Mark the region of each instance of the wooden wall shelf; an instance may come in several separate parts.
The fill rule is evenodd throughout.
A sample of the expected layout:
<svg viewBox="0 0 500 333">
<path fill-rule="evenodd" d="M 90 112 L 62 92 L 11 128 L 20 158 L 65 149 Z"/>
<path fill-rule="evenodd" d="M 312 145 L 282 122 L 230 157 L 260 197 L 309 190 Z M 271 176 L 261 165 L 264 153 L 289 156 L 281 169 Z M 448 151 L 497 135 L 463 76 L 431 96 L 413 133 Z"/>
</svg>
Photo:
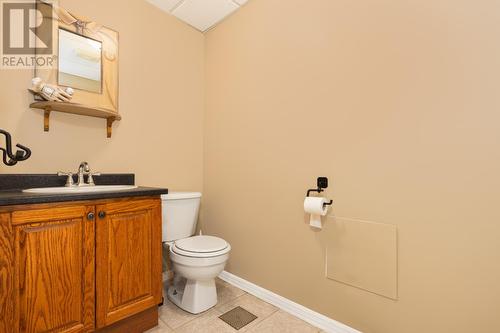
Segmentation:
<svg viewBox="0 0 500 333">
<path fill-rule="evenodd" d="M 121 116 L 117 113 L 111 110 L 103 108 L 89 106 L 81 104 L 66 102 L 38 101 L 31 104 L 29 107 L 44 110 L 44 131 L 49 132 L 49 123 L 50 113 L 54 111 L 59 112 L 81 115 L 86 116 L 102 118 L 106 119 L 107 131 L 107 137 L 110 138 L 112 134 L 112 122 L 121 120 Z"/>
</svg>

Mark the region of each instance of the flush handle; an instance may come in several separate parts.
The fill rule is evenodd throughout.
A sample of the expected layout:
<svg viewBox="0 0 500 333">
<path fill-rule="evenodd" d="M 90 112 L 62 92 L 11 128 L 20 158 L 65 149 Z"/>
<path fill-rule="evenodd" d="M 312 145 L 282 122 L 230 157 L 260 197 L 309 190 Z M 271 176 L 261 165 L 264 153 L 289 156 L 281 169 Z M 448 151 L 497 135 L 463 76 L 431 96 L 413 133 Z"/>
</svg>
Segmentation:
<svg viewBox="0 0 500 333">
<path fill-rule="evenodd" d="M 101 210 L 98 214 L 99 218 L 103 219 L 104 217 L 105 219 L 106 213 L 107 212 L 102 211 Z"/>
<path fill-rule="evenodd" d="M 88 212 L 87 219 L 91 221 L 94 220 L 95 216 L 96 215 L 92 212 L 90 212 L 89 214 Z"/>
</svg>

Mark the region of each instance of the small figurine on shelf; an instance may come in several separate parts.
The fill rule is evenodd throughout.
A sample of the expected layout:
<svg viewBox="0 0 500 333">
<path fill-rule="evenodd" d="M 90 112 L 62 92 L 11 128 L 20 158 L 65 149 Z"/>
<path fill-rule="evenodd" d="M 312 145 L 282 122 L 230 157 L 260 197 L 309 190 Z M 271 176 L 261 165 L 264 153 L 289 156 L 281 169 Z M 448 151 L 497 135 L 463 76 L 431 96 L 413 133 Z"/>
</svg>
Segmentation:
<svg viewBox="0 0 500 333">
<path fill-rule="evenodd" d="M 65 102 L 69 102 L 71 99 L 74 91 L 71 87 L 63 88 L 51 84 L 45 83 L 40 77 L 36 77 L 32 79 L 32 87 L 28 89 L 32 93 L 39 96 L 48 101 Z"/>
</svg>

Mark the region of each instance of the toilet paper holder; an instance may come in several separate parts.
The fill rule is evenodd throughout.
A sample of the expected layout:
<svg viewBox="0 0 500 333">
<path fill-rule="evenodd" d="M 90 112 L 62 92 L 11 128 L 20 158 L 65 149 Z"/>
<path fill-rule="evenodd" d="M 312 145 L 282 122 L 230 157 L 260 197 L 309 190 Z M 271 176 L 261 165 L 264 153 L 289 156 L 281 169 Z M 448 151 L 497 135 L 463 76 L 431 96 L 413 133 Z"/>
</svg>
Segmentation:
<svg viewBox="0 0 500 333">
<path fill-rule="evenodd" d="M 328 188 L 328 178 L 326 177 L 318 177 L 317 180 L 317 188 L 315 189 L 308 189 L 307 192 L 306 196 L 309 197 L 311 192 L 316 192 L 320 193 L 324 191 L 325 188 Z M 329 200 L 331 201 L 324 203 L 325 207 L 327 205 L 331 205 L 333 204 L 333 200 Z"/>
</svg>

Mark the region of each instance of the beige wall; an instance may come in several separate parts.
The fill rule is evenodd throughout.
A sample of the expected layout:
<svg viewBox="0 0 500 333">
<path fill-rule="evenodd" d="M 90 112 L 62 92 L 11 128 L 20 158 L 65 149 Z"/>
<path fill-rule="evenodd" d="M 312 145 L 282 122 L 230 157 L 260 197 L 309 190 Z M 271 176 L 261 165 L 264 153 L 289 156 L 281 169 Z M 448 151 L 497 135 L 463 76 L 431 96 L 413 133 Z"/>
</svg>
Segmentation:
<svg viewBox="0 0 500 333">
<path fill-rule="evenodd" d="M 206 49 L 206 92 L 204 188 L 204 228 L 206 232 L 222 236 L 233 245 L 228 271 L 324 314 L 368 333 L 433 333 L 500 332 L 500 292 L 500 212 L 497 207 L 500 196 L 500 42 L 500 5 L 498 1 L 414 0 L 351 1 L 343 0 L 251 0 L 244 8 L 207 34 Z M 333 215 L 395 225 L 398 229 L 398 300 L 393 300 L 325 278 L 325 249 L 333 238 L 330 217 L 323 232 L 313 232 L 304 222 L 302 203 L 306 191 L 320 175 L 328 176 L 332 184 L 326 193 L 335 200 Z"/>
<path fill-rule="evenodd" d="M 120 110 L 124 119 L 115 125 L 112 139 L 105 139 L 104 120 L 53 113 L 50 133 L 43 133 L 41 112 L 28 109 L 31 97 L 25 90 L 32 76 L 31 71 L 0 71 L 0 127 L 12 132 L 16 141 L 33 147 L 33 158 L 12 168 L 0 166 L 0 172 L 54 172 L 58 170 L 74 170 L 82 159 L 103 172 L 136 172 L 138 183 L 184 190 L 201 190 L 204 181 L 203 230 L 226 238 L 234 246 L 227 270 L 324 314 L 368 333 L 500 332 L 499 212 L 497 208 L 500 195 L 500 112 L 500 45 L 497 41 L 500 30 L 500 5 L 496 2 L 436 0 L 415 1 L 251 0 L 244 8 L 208 33 L 205 41 L 203 35 L 141 1 L 90 1 L 62 0 L 62 5 L 120 31 Z M 325 251 L 338 236 L 335 232 L 333 215 L 394 225 L 398 228 L 398 300 L 393 300 L 325 278 Z M 305 223 L 302 202 L 306 189 L 313 186 L 318 175 L 329 176 L 331 185 L 326 194 L 335 200 L 334 209 L 322 232 L 313 232 Z"/>
<path fill-rule="evenodd" d="M 141 0 L 125 1 L 114 0 L 98 1 L 60 0 L 61 5 L 74 12 L 93 19 L 120 32 L 120 96 L 119 105 L 123 120 L 115 123 L 112 138 L 106 139 L 105 120 L 57 113 L 51 114 L 50 133 L 43 132 L 43 119 L 41 110 L 30 110 L 28 106 L 32 98 L 26 90 L 33 75 L 32 71 L 0 70 L 0 127 L 11 132 L 15 140 L 32 148 L 34 157 L 11 168 L 0 166 L 0 173 L 52 173 L 60 170 L 75 171 L 82 160 L 87 160 L 94 169 L 104 172 L 135 172 L 138 185 L 167 186 L 173 189 L 202 190 L 202 168 L 204 93 L 204 35 Z"/>
</svg>

